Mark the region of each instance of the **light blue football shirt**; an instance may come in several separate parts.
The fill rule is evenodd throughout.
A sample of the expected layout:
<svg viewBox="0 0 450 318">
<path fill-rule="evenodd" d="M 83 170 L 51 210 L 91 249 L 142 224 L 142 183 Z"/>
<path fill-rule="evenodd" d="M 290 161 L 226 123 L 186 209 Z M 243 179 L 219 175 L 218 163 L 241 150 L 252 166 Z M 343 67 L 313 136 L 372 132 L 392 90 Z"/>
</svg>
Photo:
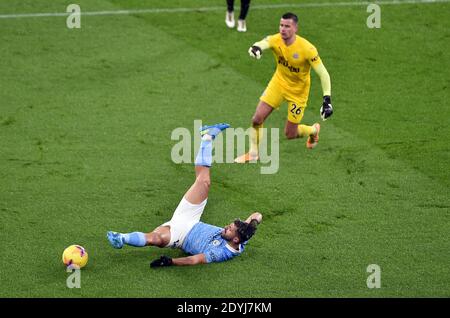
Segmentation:
<svg viewBox="0 0 450 318">
<path fill-rule="evenodd" d="M 205 255 L 207 263 L 214 262 L 223 262 L 243 253 L 245 242 L 239 246 L 239 251 L 234 250 L 231 246 L 228 245 L 226 240 L 221 237 L 222 228 L 201 222 L 198 222 L 187 235 L 182 245 L 182 249 L 187 253 L 194 255 L 203 253 Z"/>
</svg>

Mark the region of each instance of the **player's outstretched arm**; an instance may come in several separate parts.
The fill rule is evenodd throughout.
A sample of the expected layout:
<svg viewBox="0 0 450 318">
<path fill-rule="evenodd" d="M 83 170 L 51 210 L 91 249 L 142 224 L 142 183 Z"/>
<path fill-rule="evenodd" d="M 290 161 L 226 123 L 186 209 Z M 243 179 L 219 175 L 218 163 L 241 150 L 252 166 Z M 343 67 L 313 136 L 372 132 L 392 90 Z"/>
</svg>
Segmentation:
<svg viewBox="0 0 450 318">
<path fill-rule="evenodd" d="M 173 264 L 176 265 L 190 265 L 205 264 L 207 263 L 206 260 L 205 254 L 201 253 L 203 254 L 199 254 L 191 256 L 186 257 L 178 258 L 173 259 Z"/>
<path fill-rule="evenodd" d="M 248 52 L 251 57 L 258 59 L 260 59 L 262 55 L 262 51 L 268 49 L 270 46 L 269 42 L 267 38 L 253 44 L 249 49 Z"/>
<path fill-rule="evenodd" d="M 158 259 L 155 260 L 151 262 L 150 266 L 153 268 L 158 267 L 163 267 L 177 265 L 177 266 L 188 265 L 194 265 L 207 263 L 206 258 L 204 254 L 198 254 L 196 255 L 179 258 L 171 258 L 166 256 L 162 256 Z"/>
<path fill-rule="evenodd" d="M 325 120 L 333 114 L 333 108 L 331 104 L 331 82 L 329 74 L 322 62 L 312 64 L 313 69 L 318 75 L 320 79 L 323 93 L 323 103 L 320 109 L 320 115 L 323 121 Z"/>
<path fill-rule="evenodd" d="M 248 223 L 249 223 L 254 219 L 256 220 L 259 225 L 262 221 L 262 214 L 258 212 L 255 212 L 253 213 L 247 218 L 245 222 Z"/>
<path fill-rule="evenodd" d="M 315 72 L 316 72 L 320 79 L 323 93 L 323 96 L 331 96 L 331 83 L 330 76 L 323 63 L 321 62 L 317 64 L 312 64 L 312 66 Z"/>
</svg>

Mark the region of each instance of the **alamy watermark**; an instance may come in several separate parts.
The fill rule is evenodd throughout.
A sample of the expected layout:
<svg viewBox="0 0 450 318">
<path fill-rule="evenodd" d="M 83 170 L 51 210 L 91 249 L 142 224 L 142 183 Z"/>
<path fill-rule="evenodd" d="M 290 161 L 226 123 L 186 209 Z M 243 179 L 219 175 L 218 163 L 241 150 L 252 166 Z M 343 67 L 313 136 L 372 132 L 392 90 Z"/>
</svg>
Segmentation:
<svg viewBox="0 0 450 318">
<path fill-rule="evenodd" d="M 377 288 L 381 288 L 381 269 L 379 265 L 375 264 L 369 264 L 367 268 L 367 273 L 371 273 L 370 274 L 367 279 L 366 283 L 368 288 L 370 289 Z"/>
<path fill-rule="evenodd" d="M 66 11 L 68 13 L 70 13 L 66 21 L 67 28 L 72 29 L 77 28 L 81 28 L 81 9 L 79 5 L 77 4 L 71 4 L 67 6 Z"/>
<path fill-rule="evenodd" d="M 246 148 L 249 144 L 253 128 L 244 129 L 230 127 L 216 137 L 213 144 L 213 162 L 218 163 L 234 163 L 235 156 L 244 154 Z M 192 137 L 190 129 L 179 127 L 173 130 L 171 134 L 171 140 L 179 141 L 172 147 L 171 154 L 171 158 L 174 163 L 192 163 L 199 148 L 201 141 L 199 130 L 202 126 L 202 120 L 194 120 L 194 141 L 192 145 Z M 279 128 L 273 128 L 269 129 L 263 128 L 259 146 L 259 162 L 263 165 L 260 169 L 261 174 L 275 174 L 279 168 Z M 256 163 L 256 161 L 250 161 L 250 163 Z"/>
<path fill-rule="evenodd" d="M 372 13 L 368 16 L 366 23 L 367 27 L 371 29 L 376 28 L 381 28 L 381 9 L 379 5 L 374 3 L 373 3 L 368 5 L 367 10 L 368 13 Z"/>
<path fill-rule="evenodd" d="M 77 268 L 71 267 L 73 266 L 68 266 L 66 270 L 67 273 L 71 273 L 67 278 L 66 282 L 66 286 L 71 289 L 74 288 L 81 288 L 81 270 Z"/>
</svg>

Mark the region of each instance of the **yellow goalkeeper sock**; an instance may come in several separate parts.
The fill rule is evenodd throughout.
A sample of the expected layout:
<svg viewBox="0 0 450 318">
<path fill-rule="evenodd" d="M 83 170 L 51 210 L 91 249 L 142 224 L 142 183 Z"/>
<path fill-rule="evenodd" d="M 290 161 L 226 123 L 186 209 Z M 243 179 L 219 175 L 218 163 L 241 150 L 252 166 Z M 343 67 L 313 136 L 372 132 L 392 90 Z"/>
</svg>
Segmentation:
<svg viewBox="0 0 450 318">
<path fill-rule="evenodd" d="M 250 132 L 250 147 L 249 154 L 253 156 L 257 156 L 259 153 L 259 143 L 262 138 L 263 134 L 263 124 L 259 124 L 261 125 L 253 125 L 253 126 Z"/>
<path fill-rule="evenodd" d="M 312 126 L 302 125 L 298 125 L 298 132 L 300 137 L 303 137 L 312 135 L 316 133 L 316 129 Z"/>
</svg>

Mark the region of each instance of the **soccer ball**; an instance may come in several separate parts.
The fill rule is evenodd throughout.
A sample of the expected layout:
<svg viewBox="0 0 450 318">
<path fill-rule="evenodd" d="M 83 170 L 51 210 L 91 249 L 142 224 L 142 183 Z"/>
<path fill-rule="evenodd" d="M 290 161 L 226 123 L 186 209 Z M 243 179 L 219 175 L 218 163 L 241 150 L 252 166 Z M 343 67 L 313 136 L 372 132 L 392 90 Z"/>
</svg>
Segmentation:
<svg viewBox="0 0 450 318">
<path fill-rule="evenodd" d="M 84 248 L 82 246 L 78 245 L 71 245 L 65 249 L 62 255 L 62 260 L 64 264 L 65 265 L 72 268 L 79 269 L 83 267 L 87 264 L 88 258 L 88 254 Z"/>
</svg>

